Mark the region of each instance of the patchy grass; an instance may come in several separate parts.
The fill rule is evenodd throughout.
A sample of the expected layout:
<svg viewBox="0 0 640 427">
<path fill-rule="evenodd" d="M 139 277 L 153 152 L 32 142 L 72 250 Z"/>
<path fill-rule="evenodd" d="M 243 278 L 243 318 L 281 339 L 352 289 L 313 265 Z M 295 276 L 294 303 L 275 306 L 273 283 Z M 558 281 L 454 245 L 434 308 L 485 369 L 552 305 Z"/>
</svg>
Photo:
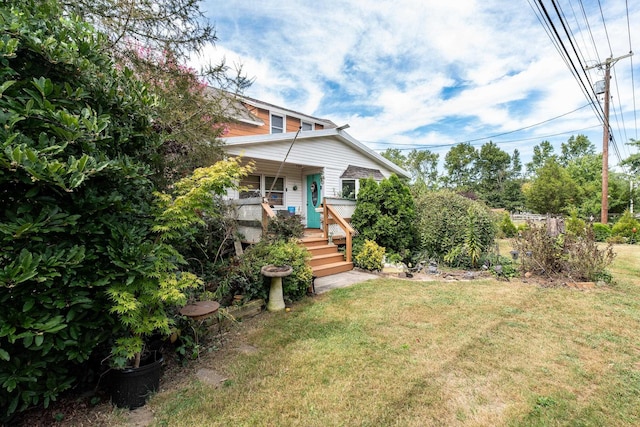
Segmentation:
<svg viewBox="0 0 640 427">
<path fill-rule="evenodd" d="M 543 288 L 514 281 L 417 281 L 381 279 L 338 290 L 300 303 L 291 312 L 260 315 L 239 338 L 260 350 L 249 355 L 227 349 L 204 360 L 208 367 L 224 374 L 230 379 L 217 389 L 194 380 L 155 396 L 147 406 L 154 411 L 156 426 L 373 426 L 390 425 L 407 426 L 454 425 L 475 426 L 605 425 L 640 426 L 640 351 L 637 335 L 640 325 L 640 247 L 622 245 L 615 247 L 618 256 L 612 269 L 616 284 L 585 292 L 563 288 Z"/>
</svg>

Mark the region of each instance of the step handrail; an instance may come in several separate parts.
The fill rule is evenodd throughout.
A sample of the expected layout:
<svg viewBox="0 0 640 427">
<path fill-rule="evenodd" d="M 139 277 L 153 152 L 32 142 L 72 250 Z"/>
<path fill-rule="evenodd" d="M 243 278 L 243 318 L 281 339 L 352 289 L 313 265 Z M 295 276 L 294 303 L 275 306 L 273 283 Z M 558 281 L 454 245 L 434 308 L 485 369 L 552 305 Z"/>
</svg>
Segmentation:
<svg viewBox="0 0 640 427">
<path fill-rule="evenodd" d="M 334 207 L 328 204 L 325 199 L 323 202 L 323 213 L 324 217 L 323 226 L 323 233 L 325 238 L 328 238 L 329 234 L 328 230 L 330 217 L 334 223 L 338 224 L 345 233 L 346 243 L 346 249 L 345 254 L 346 262 L 352 262 L 352 237 L 355 232 L 353 228 L 334 208 Z"/>
<path fill-rule="evenodd" d="M 263 234 L 267 234 L 268 223 L 270 218 L 275 218 L 276 216 L 275 212 L 273 210 L 269 204 L 270 203 L 263 202 L 261 203 L 262 211 L 262 224 Z"/>
</svg>

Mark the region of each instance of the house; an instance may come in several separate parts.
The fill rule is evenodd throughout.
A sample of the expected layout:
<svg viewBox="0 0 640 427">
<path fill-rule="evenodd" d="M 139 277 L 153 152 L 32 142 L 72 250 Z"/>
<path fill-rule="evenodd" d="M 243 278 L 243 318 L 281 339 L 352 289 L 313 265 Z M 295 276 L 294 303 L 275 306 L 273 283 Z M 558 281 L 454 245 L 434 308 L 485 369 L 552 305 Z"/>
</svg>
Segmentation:
<svg viewBox="0 0 640 427">
<path fill-rule="evenodd" d="M 350 241 L 349 230 L 340 222 L 347 222 L 353 210 L 361 178 L 372 178 L 379 181 L 393 174 L 409 178 L 408 173 L 362 143 L 346 132 L 348 125 L 338 127 L 332 121 L 315 117 L 243 96 L 238 101 L 234 110 L 234 122 L 229 124 L 224 140 L 226 154 L 233 156 L 242 156 L 244 162 L 254 162 L 255 170 L 240 183 L 247 190 L 229 192 L 229 198 L 237 200 L 240 206 L 253 205 L 239 214 L 239 219 L 245 223 L 265 217 L 265 211 L 258 215 L 258 211 L 271 210 L 267 215 L 280 214 L 299 214 L 307 229 L 317 229 L 325 240 L 335 235 L 349 240 L 347 250 L 350 256 Z M 242 231 L 249 243 L 260 238 L 246 226 Z M 259 202 L 262 208 L 255 207 Z"/>
</svg>

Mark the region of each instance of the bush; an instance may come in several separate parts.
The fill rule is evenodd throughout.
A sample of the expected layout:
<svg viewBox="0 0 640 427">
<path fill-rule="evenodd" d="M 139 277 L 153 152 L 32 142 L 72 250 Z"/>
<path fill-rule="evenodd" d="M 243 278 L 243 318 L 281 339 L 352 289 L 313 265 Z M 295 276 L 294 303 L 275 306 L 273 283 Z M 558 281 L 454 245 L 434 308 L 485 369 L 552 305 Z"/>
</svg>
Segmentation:
<svg viewBox="0 0 640 427">
<path fill-rule="evenodd" d="M 499 229 L 503 236 L 508 238 L 517 236 L 517 231 L 516 227 L 512 221 L 509 213 L 505 212 L 503 215 L 501 220 L 499 224 Z"/>
<path fill-rule="evenodd" d="M 371 179 L 362 179 L 354 213 L 351 218 L 351 224 L 358 232 L 354 244 L 360 244 L 368 240 L 374 241 L 391 252 L 398 254 L 403 258 L 407 258 L 416 245 L 415 232 L 415 222 L 416 214 L 414 202 L 408 186 L 402 183 L 397 176 L 393 175 L 379 183 Z"/>
<path fill-rule="evenodd" d="M 491 213 L 485 205 L 479 202 L 473 201 L 448 190 L 428 192 L 418 196 L 416 203 L 418 220 L 417 225 L 421 243 L 421 249 L 427 257 L 442 260 L 447 256 L 451 263 L 461 265 L 473 265 L 473 259 L 481 259 L 492 247 L 496 233 L 495 221 Z M 479 255 L 469 258 L 470 252 L 463 259 L 456 255 L 456 252 L 463 254 L 465 245 Z"/>
<path fill-rule="evenodd" d="M 570 210 L 570 215 L 565 224 L 566 232 L 572 234 L 576 236 L 584 236 L 586 233 L 586 222 L 582 219 L 578 217 L 578 210 L 574 208 Z"/>
<path fill-rule="evenodd" d="M 271 240 L 276 240 L 280 239 L 284 240 L 297 239 L 303 237 L 304 233 L 304 227 L 300 215 L 279 215 L 269 221 L 267 229 L 267 237 Z"/>
<path fill-rule="evenodd" d="M 106 53 L 105 40 L 81 20 L 64 16 L 57 2 L 44 0 L 36 2 L 10 2 L 0 7 L 0 73 L 3 77 L 0 100 L 0 215 L 0 299 L 3 309 L 0 313 L 0 418 L 37 404 L 46 406 L 87 372 L 83 368 L 95 349 L 119 331 L 105 289 L 113 283 L 139 279 L 138 264 L 141 254 L 148 254 L 153 241 L 147 238 L 152 228 L 152 160 L 163 140 L 151 125 L 156 101 L 127 70 L 117 70 Z"/>
<path fill-rule="evenodd" d="M 597 245 L 592 227 L 587 228 L 583 236 L 578 236 L 574 234 L 561 234 L 556 237 L 548 235 L 546 224 L 541 226 L 531 225 L 528 230 L 524 231 L 522 237 L 515 241 L 514 248 L 524 255 L 522 259 L 523 267 L 526 271 L 530 271 L 550 276 L 557 275 L 576 281 L 586 281 L 609 280 L 611 276 L 605 271 L 615 257 L 611 244 L 602 250 Z"/>
<path fill-rule="evenodd" d="M 635 241 L 637 233 L 640 229 L 640 222 L 636 219 L 633 216 L 629 211 L 630 210 L 626 210 L 616 223 L 612 226 L 612 235 L 624 237 L 626 241 Z"/>
<path fill-rule="evenodd" d="M 371 271 L 378 271 L 382 269 L 384 260 L 385 248 L 380 246 L 375 242 L 367 239 L 363 244 L 355 248 L 356 252 L 354 259 L 356 266 Z"/>
<path fill-rule="evenodd" d="M 596 242 L 606 242 L 612 234 L 612 231 L 609 225 L 600 223 L 595 223 L 592 225 Z"/>
<path fill-rule="evenodd" d="M 263 276 L 260 271 L 264 265 L 290 265 L 293 269 L 292 275 L 283 278 L 283 292 L 285 301 L 290 302 L 298 300 L 305 296 L 312 282 L 312 270 L 308 263 L 311 256 L 308 250 L 293 241 L 277 240 L 272 242 L 263 240 L 248 248 L 242 257 L 232 262 L 224 273 L 219 286 L 215 293 L 215 298 L 223 302 L 230 303 L 233 295 L 240 294 L 244 295 L 245 299 L 253 299 L 258 298 L 267 299 L 270 286 L 270 279 Z"/>
</svg>

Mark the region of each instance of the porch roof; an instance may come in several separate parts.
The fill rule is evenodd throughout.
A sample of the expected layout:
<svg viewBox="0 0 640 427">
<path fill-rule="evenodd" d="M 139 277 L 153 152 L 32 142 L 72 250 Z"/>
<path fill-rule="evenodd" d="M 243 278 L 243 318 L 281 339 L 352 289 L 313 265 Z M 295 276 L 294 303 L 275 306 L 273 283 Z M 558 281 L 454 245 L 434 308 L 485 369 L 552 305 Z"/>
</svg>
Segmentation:
<svg viewBox="0 0 640 427">
<path fill-rule="evenodd" d="M 300 132 L 296 140 L 311 140 L 319 138 L 328 137 L 335 138 L 342 143 L 351 147 L 365 156 L 386 167 L 400 177 L 408 178 L 412 177 L 409 173 L 381 155 L 360 142 L 343 130 L 336 128 Z M 295 137 L 296 133 L 291 132 L 287 133 L 283 133 L 260 135 L 255 135 L 227 138 L 223 140 L 227 146 L 232 146 L 238 148 L 255 146 L 266 143 L 273 143 L 286 142 L 291 143 Z"/>
</svg>

